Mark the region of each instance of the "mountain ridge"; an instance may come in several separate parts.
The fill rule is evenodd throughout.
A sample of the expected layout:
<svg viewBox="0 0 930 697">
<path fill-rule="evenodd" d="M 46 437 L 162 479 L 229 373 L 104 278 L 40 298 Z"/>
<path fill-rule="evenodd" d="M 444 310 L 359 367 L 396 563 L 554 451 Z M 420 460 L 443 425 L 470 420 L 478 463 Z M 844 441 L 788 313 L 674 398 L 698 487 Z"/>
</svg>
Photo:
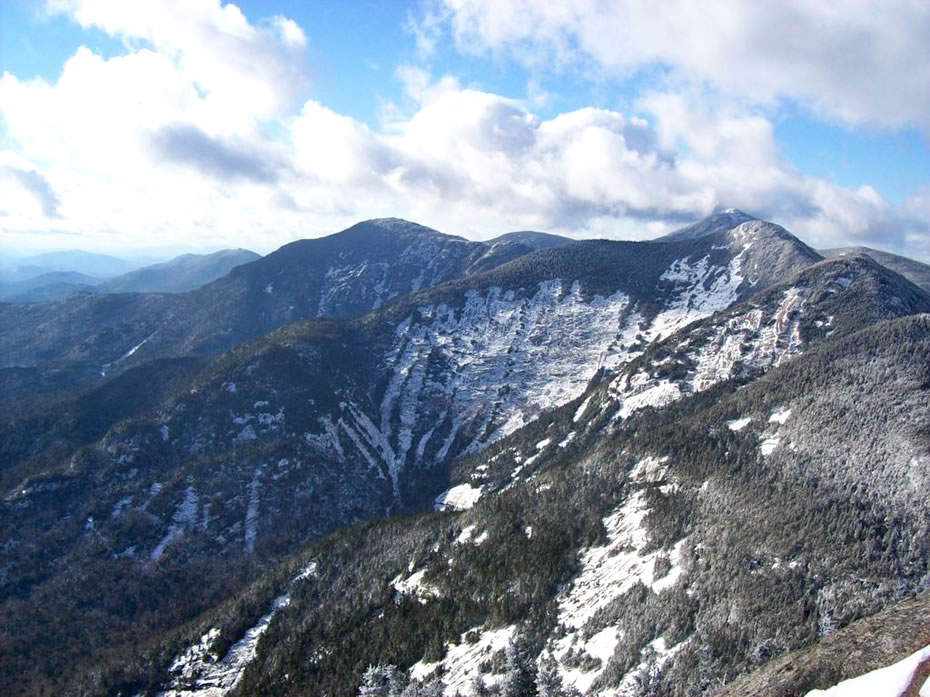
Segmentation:
<svg viewBox="0 0 930 697">
<path fill-rule="evenodd" d="M 705 693 L 715 683 L 814 639 L 820 622 L 846 624 L 919 587 L 926 569 L 924 503 L 909 494 L 923 485 L 930 297 L 907 280 L 865 256 L 826 260 L 779 226 L 752 219 L 695 237 L 646 243 L 584 241 L 528 252 L 480 273 L 468 272 L 488 249 L 440 236 L 453 278 L 394 298 L 352 318 L 307 318 L 246 339 L 219 355 L 149 360 L 137 344 L 98 388 L 3 421 L 1 520 L 8 562 L 0 575 L 0 611 L 20 628 L 0 662 L 35 687 L 67 661 L 80 666 L 65 694 L 150 694 L 208 687 L 215 666 L 243 694 L 354 693 L 366 665 L 394 663 L 417 680 L 436 676 L 465 689 L 476 668 L 491 685 L 502 680 L 504 643 L 519 640 L 526 654 L 581 690 L 650 689 L 645 694 L 679 695 L 689 685 Z M 266 296 L 268 262 L 263 272 L 233 271 L 233 281 Z M 108 648 L 97 650 L 69 640 L 76 622 Z M 111 306 L 150 302 L 157 312 L 162 296 L 112 296 Z M 356 256 L 338 261 L 366 278 L 356 289 L 378 285 Z M 148 385 L 156 386 L 129 409 L 119 406 Z M 796 608 L 778 603 L 806 588 Z M 29 658 L 36 645 L 46 647 L 48 659 Z"/>
</svg>

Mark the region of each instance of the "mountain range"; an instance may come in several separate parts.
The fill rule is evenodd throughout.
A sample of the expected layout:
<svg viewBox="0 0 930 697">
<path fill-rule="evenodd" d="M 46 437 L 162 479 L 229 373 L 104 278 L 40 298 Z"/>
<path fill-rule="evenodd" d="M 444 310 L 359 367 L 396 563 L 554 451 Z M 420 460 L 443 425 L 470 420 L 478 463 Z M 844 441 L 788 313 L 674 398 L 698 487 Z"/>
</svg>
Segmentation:
<svg viewBox="0 0 930 697">
<path fill-rule="evenodd" d="M 578 241 L 526 231 L 476 243 L 396 219 L 370 220 L 326 238 L 295 242 L 185 293 L 79 294 L 45 303 L 0 304 L 0 374 L 5 410 L 0 451 L 2 535 L 0 679 L 4 694 L 349 695 L 389 674 L 398 694 L 505 691 L 522 679 L 568 694 L 706 695 L 794 651 L 813 651 L 821 640 L 930 587 L 928 394 L 930 387 L 930 302 L 920 264 L 868 250 L 822 255 L 779 226 L 730 209 L 653 242 Z M 827 687 L 853 669 L 836 659 L 826 668 L 797 673 L 793 690 Z"/>
<path fill-rule="evenodd" d="M 115 258 L 98 255 L 80 255 L 76 251 L 66 256 L 42 255 L 31 259 L 33 264 L 52 264 L 57 261 L 64 267 L 56 270 L 49 266 L 22 264 L 14 269 L 4 271 L 0 285 L 0 298 L 7 302 L 35 302 L 59 299 L 75 293 L 181 292 L 194 289 L 223 276 L 237 266 L 258 259 L 259 255 L 248 250 L 220 250 L 209 254 L 185 254 L 167 261 L 125 271 L 129 263 Z M 96 271 L 100 276 L 89 275 L 78 268 Z M 118 274 L 106 273 L 115 269 L 121 269 Z"/>
</svg>

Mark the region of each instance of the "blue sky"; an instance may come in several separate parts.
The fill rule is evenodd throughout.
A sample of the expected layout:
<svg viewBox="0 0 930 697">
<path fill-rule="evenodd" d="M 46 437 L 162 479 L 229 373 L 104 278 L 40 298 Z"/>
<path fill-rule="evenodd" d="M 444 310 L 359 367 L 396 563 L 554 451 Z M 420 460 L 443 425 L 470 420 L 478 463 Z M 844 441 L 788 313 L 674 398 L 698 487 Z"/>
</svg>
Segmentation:
<svg viewBox="0 0 930 697">
<path fill-rule="evenodd" d="M 13 251 L 79 247 L 102 251 L 210 249 L 243 245 L 264 253 L 296 238 L 330 234 L 360 219 L 391 215 L 478 239 L 528 227 L 580 237 L 651 238 L 721 207 L 738 207 L 784 225 L 816 247 L 867 244 L 930 261 L 930 47 L 930 5 L 891 0 L 879 6 L 858 0 L 816 5 L 798 1 L 770 4 L 723 0 L 710 5 L 674 0 L 654 4 L 592 0 L 540 3 L 529 0 L 427 0 L 423 2 L 221 2 L 217 0 L 4 0 L 0 10 L 0 249 Z"/>
</svg>

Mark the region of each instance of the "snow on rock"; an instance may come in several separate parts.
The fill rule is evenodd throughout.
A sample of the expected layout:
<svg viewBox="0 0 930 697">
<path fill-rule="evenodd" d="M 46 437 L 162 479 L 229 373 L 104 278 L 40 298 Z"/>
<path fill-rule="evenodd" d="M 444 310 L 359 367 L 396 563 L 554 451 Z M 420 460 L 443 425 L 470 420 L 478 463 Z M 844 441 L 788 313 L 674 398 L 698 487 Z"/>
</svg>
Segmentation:
<svg viewBox="0 0 930 697">
<path fill-rule="evenodd" d="M 172 517 L 172 522 L 167 532 L 152 551 L 150 555 L 150 560 L 155 561 L 160 558 L 166 547 L 172 542 L 182 536 L 186 527 L 192 525 L 196 520 L 198 497 L 192 486 L 186 488 L 184 498 L 177 507 Z"/>
<path fill-rule="evenodd" d="M 213 641 L 219 634 L 219 630 L 215 628 L 203 635 L 198 643 L 188 648 L 177 657 L 168 669 L 172 679 L 162 692 L 157 693 L 157 697 L 223 697 L 235 687 L 249 663 L 255 658 L 258 642 L 267 629 L 277 611 L 290 604 L 290 591 L 295 582 L 312 577 L 316 572 L 316 563 L 310 562 L 291 581 L 286 592 L 274 600 L 270 611 L 266 614 L 235 643 L 221 659 L 210 651 Z"/>
<path fill-rule="evenodd" d="M 475 528 L 475 525 L 469 525 L 462 530 L 455 540 L 453 544 L 463 544 L 469 541 L 471 538 Z"/>
<path fill-rule="evenodd" d="M 421 569 L 404 579 L 402 574 L 393 579 L 391 584 L 397 593 L 401 595 L 408 595 L 414 597 L 420 602 L 425 604 L 429 599 L 438 596 L 438 591 L 424 582 L 423 579 L 427 569 Z"/>
<path fill-rule="evenodd" d="M 583 401 L 576 411 L 573 417 L 573 421 L 577 423 L 584 415 L 589 405 L 591 400 L 591 395 Z"/>
<path fill-rule="evenodd" d="M 654 592 L 659 593 L 673 586 L 679 579 L 683 570 L 681 563 L 682 550 L 687 538 L 684 538 L 676 543 L 668 556 L 672 566 L 664 577 L 658 578 L 652 582 L 651 587 Z"/>
<path fill-rule="evenodd" d="M 393 345 L 384 356 L 392 375 L 381 405 L 382 420 L 394 419 L 412 428 L 423 419 L 421 394 L 442 391 L 452 402 L 445 417 L 451 422 L 454 414 L 460 428 L 470 424 L 479 435 L 466 448 L 472 451 L 493 440 L 514 431 L 543 410 L 554 408 L 580 395 L 592 375 L 601 367 L 615 367 L 635 355 L 630 348 L 639 329 L 626 315 L 630 299 L 620 291 L 608 297 L 583 298 L 580 283 L 556 279 L 540 283 L 533 296 L 518 298 L 513 292 L 494 287 L 482 292 L 468 291 L 463 307 L 454 308 L 442 303 L 420 307 L 416 315 L 400 325 Z M 451 369 L 440 383 L 426 374 L 427 365 L 441 356 Z"/>
<path fill-rule="evenodd" d="M 551 442 L 551 438 L 547 438 L 535 444 L 535 454 L 527 458 L 523 464 L 525 466 L 529 466 L 539 458 L 542 454 L 545 449 Z"/>
<path fill-rule="evenodd" d="M 643 491 L 637 491 L 614 513 L 603 520 L 608 534 L 608 541 L 605 545 L 588 549 L 581 557 L 581 570 L 567 591 L 559 600 L 559 621 L 569 628 L 578 629 L 600 608 L 609 604 L 612 599 L 628 590 L 638 580 L 651 580 L 652 559 L 638 553 L 647 543 L 647 534 L 642 522 L 647 512 Z"/>
<path fill-rule="evenodd" d="M 441 668 L 443 681 L 445 685 L 444 694 L 450 696 L 460 693 L 464 695 L 470 694 L 470 685 L 474 676 L 480 675 L 490 687 L 498 683 L 501 676 L 484 674 L 480 674 L 478 668 L 480 663 L 489 658 L 496 652 L 505 648 L 513 636 L 516 628 L 514 625 L 493 630 L 477 628 L 461 635 L 459 643 L 446 645 L 446 653 L 441 661 L 433 663 L 418 662 L 411 667 L 409 676 L 419 679 L 425 678 L 438 668 Z"/>
<path fill-rule="evenodd" d="M 647 456 L 638 461 L 631 471 L 630 476 L 632 480 L 640 483 L 661 481 L 664 477 L 668 470 L 668 465 L 669 457 L 665 456 L 661 457 Z"/>
<path fill-rule="evenodd" d="M 736 432 L 740 431 L 748 425 L 752 421 L 752 417 L 745 417 L 733 420 L 727 422 L 727 425 L 730 430 Z"/>
<path fill-rule="evenodd" d="M 621 406 L 614 418 L 626 419 L 636 412 L 647 407 L 653 407 L 660 408 L 680 399 L 682 395 L 680 385 L 664 380 L 650 385 L 641 390 L 634 392 L 622 400 Z"/>
<path fill-rule="evenodd" d="M 435 500 L 434 507 L 438 510 L 466 510 L 472 508 L 480 498 L 482 493 L 482 486 L 474 487 L 467 483 L 453 487 L 439 495 Z"/>
<path fill-rule="evenodd" d="M 773 412 L 768 419 L 769 423 L 777 423 L 781 425 L 785 424 L 791 413 L 791 408 L 783 408 L 783 409 Z"/>
<path fill-rule="evenodd" d="M 662 407 L 686 395 L 704 390 L 743 371 L 774 367 L 799 354 L 803 348 L 800 333 L 800 322 L 806 297 L 803 289 L 791 288 L 784 292 L 779 304 L 768 318 L 760 308 L 752 308 L 741 314 L 723 318 L 701 337 L 688 339 L 678 346 L 685 351 L 680 356 L 694 367 L 674 382 L 656 376 L 655 371 L 661 361 L 646 364 L 632 374 L 622 373 L 610 384 L 610 394 L 616 406 L 613 420 L 625 419 L 646 406 Z M 727 423 L 732 430 L 739 430 L 750 422 L 738 419 Z"/>
<path fill-rule="evenodd" d="M 930 697 L 930 683 L 927 679 L 926 670 L 930 669 L 930 645 L 894 664 L 839 683 L 835 686 L 826 690 L 813 690 L 807 693 L 806 697 L 903 697 L 910 688 L 919 688 L 919 697 Z M 923 684 L 921 687 L 921 679 L 918 675 L 922 675 Z"/>
<path fill-rule="evenodd" d="M 780 444 L 780 438 L 774 436 L 765 438 L 760 443 L 759 447 L 763 456 L 770 456 Z"/>
<path fill-rule="evenodd" d="M 557 660 L 564 683 L 585 693 L 607 666 L 607 660 L 600 655 L 610 646 L 609 658 L 618 639 L 618 627 L 585 627 L 599 610 L 640 582 L 659 594 L 680 580 L 682 571 L 680 560 L 685 540 L 678 541 L 671 554 L 672 568 L 662 579 L 654 579 L 655 560 L 662 552 L 642 553 L 648 540 L 643 520 L 648 511 L 642 489 L 631 495 L 623 505 L 603 520 L 609 538 L 605 545 L 587 549 L 581 555 L 581 571 L 558 599 L 558 620 L 567 631 L 561 639 L 550 642 L 545 651 Z M 600 668 L 587 671 L 565 665 L 569 653 L 582 651 L 596 658 L 602 658 Z M 634 469 L 654 473 L 662 464 L 659 460 L 647 458 Z M 589 639 L 585 639 L 586 632 L 595 632 Z"/>
</svg>

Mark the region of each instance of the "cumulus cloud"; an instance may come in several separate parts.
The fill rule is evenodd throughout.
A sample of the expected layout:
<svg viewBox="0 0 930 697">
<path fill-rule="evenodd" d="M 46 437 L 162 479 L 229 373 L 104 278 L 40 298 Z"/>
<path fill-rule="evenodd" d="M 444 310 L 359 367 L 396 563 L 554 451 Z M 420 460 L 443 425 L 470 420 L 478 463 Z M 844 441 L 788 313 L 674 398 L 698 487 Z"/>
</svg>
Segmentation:
<svg viewBox="0 0 930 697">
<path fill-rule="evenodd" d="M 56 218 L 60 217 L 58 212 L 59 200 L 49 183 L 42 174 L 37 171 L 29 169 L 22 169 L 18 167 L 6 165 L 0 165 L 0 179 L 19 184 L 22 188 L 32 196 L 39 207 L 43 216 L 47 218 Z"/>
<path fill-rule="evenodd" d="M 125 55 L 105 58 L 83 47 L 67 60 L 56 82 L 24 81 L 6 72 L 0 79 L 0 111 L 6 131 L 0 164 L 21 173 L 0 177 L 4 232 L 24 239 L 39 229 L 50 229 L 49 213 L 57 215 L 54 229 L 85 234 L 89 245 L 112 247 L 129 238 L 198 244 L 251 246 L 264 251 L 296 238 L 330 233 L 363 218 L 398 215 L 453 233 L 485 238 L 514 229 L 538 229 L 578 236 L 650 238 L 725 206 L 735 206 L 783 224 L 814 245 L 860 244 L 930 251 L 925 195 L 895 209 L 870 187 L 850 189 L 800 173 L 781 157 L 770 116 L 755 104 L 728 99 L 719 86 L 701 85 L 640 95 L 632 113 L 586 107 L 544 117 L 529 103 L 463 85 L 451 76 L 435 78 L 425 69 L 405 65 L 398 72 L 407 101 L 385 111 L 385 122 L 376 129 L 313 100 L 292 104 L 302 78 L 299 55 L 309 41 L 301 28 L 284 16 L 249 22 L 236 7 L 213 0 L 165 0 L 172 12 L 111 0 L 53 0 L 52 8 L 125 40 Z M 590 41 L 557 27 L 588 26 L 587 4 L 564 6 L 555 16 L 507 1 L 481 15 L 479 5 L 463 0 L 434 22 L 446 22 L 476 50 L 530 39 L 511 36 L 513 22 L 492 12 L 531 13 L 534 42 L 550 35 L 552 60 L 572 60 L 573 45 Z M 604 70 L 622 67 L 604 54 Z"/>
<path fill-rule="evenodd" d="M 570 233 L 647 238 L 726 206 L 736 206 L 788 225 L 815 245 L 826 246 L 842 240 L 891 246 L 904 244 L 904 228 L 891 224 L 902 216 L 869 186 L 853 190 L 801 174 L 781 157 L 771 121 L 759 113 L 683 94 L 655 93 L 643 97 L 637 105 L 649 120 L 603 109 L 583 108 L 543 120 L 518 100 L 463 87 L 450 77 L 433 82 L 420 70 L 401 71 L 416 106 L 408 114 L 397 113 L 381 134 L 315 103 L 308 103 L 292 125 L 300 173 L 318 189 L 332 192 L 329 201 L 334 210 L 353 210 L 347 199 L 366 202 L 370 211 L 384 205 L 452 231 L 491 234 L 515 227 L 532 227 Z M 294 193 L 295 199 L 309 201 L 311 192 Z"/>
<path fill-rule="evenodd" d="M 280 115 L 305 81 L 300 58 L 307 41 L 302 29 L 291 19 L 278 15 L 263 23 L 251 24 L 236 5 L 215 0 L 164 0 L 138 3 L 121 0 L 46 0 L 49 12 L 66 14 L 85 27 L 95 27 L 123 40 L 130 47 L 149 47 L 172 62 L 182 78 L 196 87 L 215 110 L 225 110 L 247 117 L 271 118 Z"/>
<path fill-rule="evenodd" d="M 705 84 L 742 99 L 771 103 L 783 99 L 794 100 L 821 114 L 853 124 L 870 123 L 893 126 L 915 124 L 930 134 L 930 71 L 915 68 L 930 64 L 930 4 L 911 0 L 820 2 L 797 0 L 770 2 L 670 0 L 659 4 L 626 0 L 607 2 L 600 0 L 436 0 L 424 11 L 434 28 L 440 16 L 459 48 L 470 53 L 503 53 L 531 66 L 592 71 L 611 77 L 626 77 L 653 66 L 668 68 L 676 79 Z"/>
<path fill-rule="evenodd" d="M 182 124 L 176 124 L 161 128 L 151 136 L 150 142 L 156 156 L 163 160 L 191 166 L 206 175 L 224 180 L 243 178 L 259 182 L 274 182 L 276 175 L 268 160 L 268 153 L 255 152 L 247 147 L 235 144 L 225 143 L 216 138 L 212 138 L 196 127 Z"/>
</svg>

